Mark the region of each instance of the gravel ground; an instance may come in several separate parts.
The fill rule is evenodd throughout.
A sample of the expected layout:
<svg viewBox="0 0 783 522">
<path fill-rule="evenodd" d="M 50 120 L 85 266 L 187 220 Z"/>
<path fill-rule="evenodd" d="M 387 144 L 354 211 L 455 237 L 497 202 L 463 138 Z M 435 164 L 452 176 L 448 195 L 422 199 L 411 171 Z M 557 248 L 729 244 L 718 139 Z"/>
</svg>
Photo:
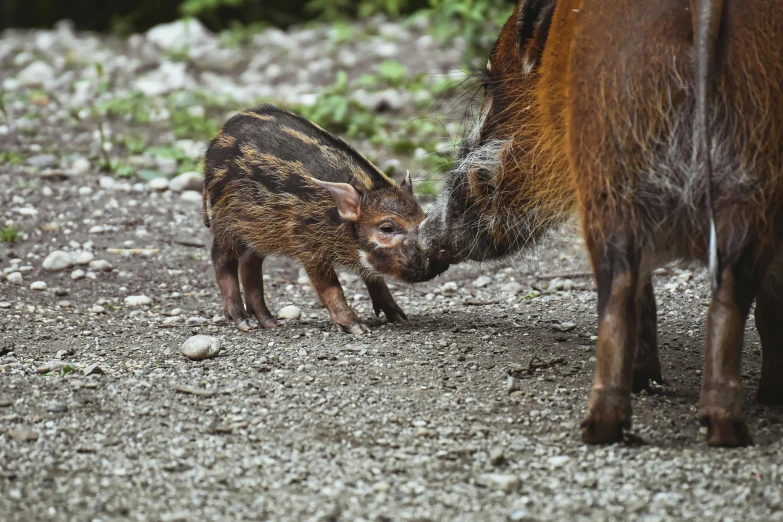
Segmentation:
<svg viewBox="0 0 783 522">
<path fill-rule="evenodd" d="M 634 436 L 624 445 L 588 447 L 579 442 L 579 428 L 593 371 L 596 296 L 575 226 L 565 226 L 531 252 L 503 264 L 455 268 L 428 284 L 391 290 L 412 320 L 402 326 L 375 319 L 363 284 L 348 274 L 341 274 L 347 296 L 374 331 L 362 338 L 336 333 L 299 267 L 286 260 L 271 261 L 264 277 L 271 310 L 296 305 L 303 315 L 278 329 L 241 333 L 221 319 L 218 294 L 208 259 L 209 234 L 201 223 L 196 179 L 188 176 L 145 184 L 100 174 L 101 143 L 94 117 L 70 117 L 81 96 L 106 96 L 92 83 L 89 64 L 98 60 L 116 73 L 108 94 L 116 96 L 160 69 L 149 68 L 167 52 L 152 33 L 123 42 L 72 34 L 64 24 L 56 32 L 6 33 L 0 39 L 0 57 L 6 101 L 0 133 L 6 155 L 0 169 L 0 216 L 20 237 L 0 248 L 0 519 L 12 521 L 67 520 L 378 520 L 783 520 L 783 409 L 757 406 L 752 398 L 761 365 L 758 336 L 749 321 L 745 354 L 746 413 L 757 445 L 737 450 L 709 449 L 696 420 L 707 286 L 702 270 L 671 266 L 655 275 L 664 386 L 634 397 Z M 303 97 L 331 81 L 339 56 L 360 51 L 348 44 L 325 51 L 311 36 L 329 32 L 323 28 L 270 32 L 240 51 L 243 58 L 229 65 L 218 40 L 195 59 L 212 58 L 238 103 L 253 83 Z M 289 48 L 298 42 L 308 64 L 323 59 L 322 72 L 270 82 L 245 73 L 270 67 L 247 64 L 256 47 L 272 41 Z M 378 34 L 396 35 L 384 52 L 422 73 L 454 68 L 461 57 L 445 48 L 429 61 L 404 46 L 429 44 L 425 28 L 406 29 L 388 22 Z M 180 345 L 195 334 L 211 336 L 222 344 L 218 357 L 193 362 L 180 354 Z M 181 89 L 212 86 L 190 57 Z M 150 143 L 177 143 L 164 123 L 150 124 Z M 119 118 L 106 127 L 116 136 L 144 128 Z M 136 168 L 160 168 L 161 158 L 141 152 Z M 126 155 L 123 145 L 103 146 L 112 158 Z M 178 143 L 198 157 L 203 142 Z M 381 145 L 373 149 L 380 158 L 396 156 Z M 401 107 L 395 117 L 401 121 L 414 116 Z M 357 77 L 363 65 L 352 64 L 350 73 Z M 170 175 L 187 161 L 180 158 Z"/>
</svg>

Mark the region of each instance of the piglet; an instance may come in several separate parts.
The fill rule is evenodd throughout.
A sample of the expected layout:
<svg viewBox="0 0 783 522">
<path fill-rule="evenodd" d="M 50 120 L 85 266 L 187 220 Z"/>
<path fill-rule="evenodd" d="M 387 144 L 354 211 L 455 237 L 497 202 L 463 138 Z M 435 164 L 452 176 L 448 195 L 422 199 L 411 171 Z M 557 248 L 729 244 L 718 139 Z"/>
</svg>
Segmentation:
<svg viewBox="0 0 783 522">
<path fill-rule="evenodd" d="M 344 331 L 359 335 L 369 330 L 347 303 L 335 270 L 337 266 L 360 275 L 367 287 L 376 315 L 382 310 L 390 322 L 403 322 L 408 318 L 394 300 L 385 282 L 385 275 L 404 282 L 415 282 L 432 277 L 422 271 L 422 261 L 418 241 L 418 228 L 425 215 L 414 197 L 412 183 L 408 175 L 400 186 L 343 141 L 304 118 L 271 106 L 267 105 L 233 116 L 215 137 L 207 150 L 204 169 L 203 210 L 205 224 L 213 233 L 212 259 L 225 313 L 243 332 L 259 326 L 269 328 L 279 325 L 265 304 L 262 271 L 264 258 L 274 255 L 291 257 L 302 264 L 323 305 L 329 310 L 332 321 Z M 244 290 L 244 305 L 240 291 L 240 279 Z"/>
</svg>

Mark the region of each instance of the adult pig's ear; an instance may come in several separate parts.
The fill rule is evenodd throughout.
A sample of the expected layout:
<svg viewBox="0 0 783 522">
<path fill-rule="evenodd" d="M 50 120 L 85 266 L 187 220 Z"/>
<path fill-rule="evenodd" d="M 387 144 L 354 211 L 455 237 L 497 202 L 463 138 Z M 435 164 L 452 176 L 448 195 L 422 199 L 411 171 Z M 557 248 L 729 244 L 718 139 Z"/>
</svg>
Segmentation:
<svg viewBox="0 0 783 522">
<path fill-rule="evenodd" d="M 352 185 L 345 183 L 336 183 L 321 181 L 314 178 L 311 178 L 314 183 L 328 191 L 336 203 L 341 218 L 348 221 L 358 221 L 360 214 L 360 196 L 358 192 Z"/>
<path fill-rule="evenodd" d="M 411 178 L 409 171 L 407 171 L 406 175 L 403 181 L 400 186 L 407 191 L 412 195 L 413 195 L 413 186 Z"/>
</svg>

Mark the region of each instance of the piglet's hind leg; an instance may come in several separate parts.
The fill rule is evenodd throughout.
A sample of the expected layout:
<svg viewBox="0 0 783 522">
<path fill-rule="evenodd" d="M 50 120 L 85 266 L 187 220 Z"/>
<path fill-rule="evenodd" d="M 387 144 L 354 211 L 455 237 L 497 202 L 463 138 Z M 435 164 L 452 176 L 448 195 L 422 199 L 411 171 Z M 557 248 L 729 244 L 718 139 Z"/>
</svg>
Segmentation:
<svg viewBox="0 0 783 522">
<path fill-rule="evenodd" d="M 272 328 L 278 326 L 279 322 L 273 317 L 265 303 L 262 270 L 262 266 L 264 258 L 248 250 L 239 260 L 239 271 L 244 292 L 247 313 L 255 317 L 260 325 L 265 328 Z"/>
<path fill-rule="evenodd" d="M 239 261 L 234 254 L 223 250 L 217 243 L 212 246 L 212 256 L 217 283 L 221 293 L 224 312 L 228 320 L 233 321 L 241 331 L 247 331 L 258 326 L 256 322 L 247 316 L 241 297 L 238 276 Z"/>
<path fill-rule="evenodd" d="M 333 267 L 306 267 L 305 268 L 309 278 L 322 303 L 329 311 L 332 321 L 344 331 L 357 335 L 371 331 L 358 317 L 346 302 L 343 291 Z"/>
</svg>

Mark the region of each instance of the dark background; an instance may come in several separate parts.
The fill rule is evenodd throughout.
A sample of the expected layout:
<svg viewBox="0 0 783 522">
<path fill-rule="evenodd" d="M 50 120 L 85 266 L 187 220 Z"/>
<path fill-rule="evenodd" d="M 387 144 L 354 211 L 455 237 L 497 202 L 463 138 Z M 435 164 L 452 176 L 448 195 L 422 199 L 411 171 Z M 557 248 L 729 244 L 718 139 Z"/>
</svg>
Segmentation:
<svg viewBox="0 0 783 522">
<path fill-rule="evenodd" d="M 212 30 L 226 29 L 235 21 L 246 25 L 263 23 L 283 27 L 313 19 L 346 18 L 366 16 L 381 12 L 394 16 L 407 15 L 436 4 L 436 0 L 222 0 L 0 0 L 0 29 L 11 27 L 31 27 L 48 28 L 61 19 L 71 19 L 79 30 L 110 31 L 121 34 L 144 30 L 156 24 L 172 21 L 185 15 L 196 15 Z"/>
</svg>

